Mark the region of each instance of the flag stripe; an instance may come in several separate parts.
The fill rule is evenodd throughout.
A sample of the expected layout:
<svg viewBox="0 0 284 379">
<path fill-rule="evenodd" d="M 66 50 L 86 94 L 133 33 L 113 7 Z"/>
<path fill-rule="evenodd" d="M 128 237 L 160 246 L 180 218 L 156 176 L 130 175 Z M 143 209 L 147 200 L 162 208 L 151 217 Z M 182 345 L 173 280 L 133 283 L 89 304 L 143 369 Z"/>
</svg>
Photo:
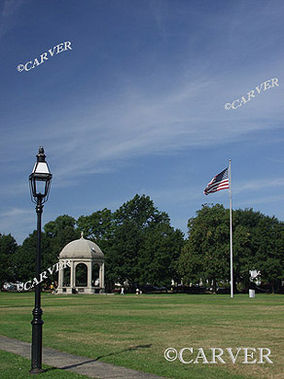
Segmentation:
<svg viewBox="0 0 284 379">
<path fill-rule="evenodd" d="M 215 176 L 208 184 L 204 191 L 204 194 L 207 195 L 210 193 L 212 193 L 225 189 L 229 189 L 229 183 L 228 172 L 228 168 L 226 168 L 220 173 Z"/>
<path fill-rule="evenodd" d="M 229 181 L 227 180 L 225 180 L 217 184 L 211 185 L 210 191 L 212 188 L 213 190 L 218 188 L 223 187 L 225 188 L 229 186 Z"/>
</svg>

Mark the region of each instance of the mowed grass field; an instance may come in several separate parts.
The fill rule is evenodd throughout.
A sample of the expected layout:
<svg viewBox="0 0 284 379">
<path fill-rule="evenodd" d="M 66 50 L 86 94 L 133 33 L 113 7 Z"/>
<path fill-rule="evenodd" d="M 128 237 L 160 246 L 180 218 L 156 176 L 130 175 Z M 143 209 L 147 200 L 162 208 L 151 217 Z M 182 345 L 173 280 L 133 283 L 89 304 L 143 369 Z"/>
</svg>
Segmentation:
<svg viewBox="0 0 284 379">
<path fill-rule="evenodd" d="M 18 355 L 7 352 L 0 350 L 0 379 L 25 379 L 30 377 L 29 372 L 31 365 L 30 360 L 24 358 Z M 44 364 L 43 363 L 42 367 L 45 371 L 39 376 L 45 379 L 49 378 L 66 379 L 87 379 L 87 376 L 73 373 L 72 372 L 59 369 L 55 369 Z M 38 375 L 32 376 L 38 378 Z"/>
<path fill-rule="evenodd" d="M 249 299 L 247 295 L 236 295 L 233 300 L 227 295 L 196 295 L 180 294 L 158 295 L 92 295 L 84 295 L 62 296 L 42 293 L 43 321 L 43 345 L 67 352 L 162 376 L 176 378 L 284 378 L 284 295 L 257 294 L 255 299 Z M 164 352 L 169 346 L 179 350 L 185 347 L 203 348 L 207 357 L 211 361 L 210 348 L 217 347 L 224 349 L 232 347 L 234 353 L 237 347 L 270 348 L 272 364 L 243 364 L 243 353 L 239 355 L 236 365 L 225 356 L 226 364 L 203 364 L 201 359 L 195 364 L 184 364 L 177 360 L 170 362 L 164 358 Z M 34 304 L 34 293 L 0 293 L 0 334 L 31 343 L 31 314 Z M 188 351 L 183 357 L 188 361 L 191 357 Z M 196 357 L 196 352 L 191 356 Z"/>
</svg>

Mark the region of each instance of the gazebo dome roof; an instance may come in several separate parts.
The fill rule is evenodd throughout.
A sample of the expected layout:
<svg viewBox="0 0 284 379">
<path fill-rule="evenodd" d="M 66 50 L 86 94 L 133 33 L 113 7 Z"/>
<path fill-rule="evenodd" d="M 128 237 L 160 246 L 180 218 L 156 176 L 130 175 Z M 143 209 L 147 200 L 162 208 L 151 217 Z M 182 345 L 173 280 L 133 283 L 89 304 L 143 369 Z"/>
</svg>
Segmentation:
<svg viewBox="0 0 284 379">
<path fill-rule="evenodd" d="M 98 258 L 103 259 L 104 255 L 98 245 L 91 241 L 83 238 L 83 234 L 82 232 L 81 237 L 82 238 L 72 241 L 65 246 L 60 253 L 59 258 L 64 259 L 72 259 L 81 258 L 79 259 L 85 258 L 89 259 L 94 258 Z"/>
</svg>

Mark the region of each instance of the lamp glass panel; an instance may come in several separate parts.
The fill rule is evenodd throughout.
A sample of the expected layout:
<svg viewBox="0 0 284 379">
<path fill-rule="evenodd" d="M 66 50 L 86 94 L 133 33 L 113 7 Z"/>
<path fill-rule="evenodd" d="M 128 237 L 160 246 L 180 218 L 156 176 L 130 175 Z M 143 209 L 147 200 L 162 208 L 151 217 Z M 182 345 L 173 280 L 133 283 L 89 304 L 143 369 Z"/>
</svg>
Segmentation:
<svg viewBox="0 0 284 379">
<path fill-rule="evenodd" d="M 44 180 L 39 180 L 37 177 L 35 180 L 36 192 L 36 194 L 40 194 L 44 196 L 46 195 L 46 181 Z"/>
<path fill-rule="evenodd" d="M 33 197 L 34 196 L 36 195 L 35 190 L 35 185 L 34 180 L 30 178 L 30 189 Z"/>
</svg>

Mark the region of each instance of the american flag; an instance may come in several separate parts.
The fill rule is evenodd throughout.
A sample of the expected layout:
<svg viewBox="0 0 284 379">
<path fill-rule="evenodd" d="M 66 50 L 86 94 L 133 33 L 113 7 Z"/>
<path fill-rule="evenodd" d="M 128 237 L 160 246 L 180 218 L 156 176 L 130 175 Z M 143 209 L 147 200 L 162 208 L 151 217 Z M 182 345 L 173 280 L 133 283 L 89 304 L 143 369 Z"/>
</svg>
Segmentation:
<svg viewBox="0 0 284 379">
<path fill-rule="evenodd" d="M 207 195 L 210 193 L 212 193 L 225 189 L 229 189 L 228 169 L 229 168 L 226 168 L 220 173 L 215 176 L 208 184 L 204 191 L 204 194 Z"/>
</svg>

